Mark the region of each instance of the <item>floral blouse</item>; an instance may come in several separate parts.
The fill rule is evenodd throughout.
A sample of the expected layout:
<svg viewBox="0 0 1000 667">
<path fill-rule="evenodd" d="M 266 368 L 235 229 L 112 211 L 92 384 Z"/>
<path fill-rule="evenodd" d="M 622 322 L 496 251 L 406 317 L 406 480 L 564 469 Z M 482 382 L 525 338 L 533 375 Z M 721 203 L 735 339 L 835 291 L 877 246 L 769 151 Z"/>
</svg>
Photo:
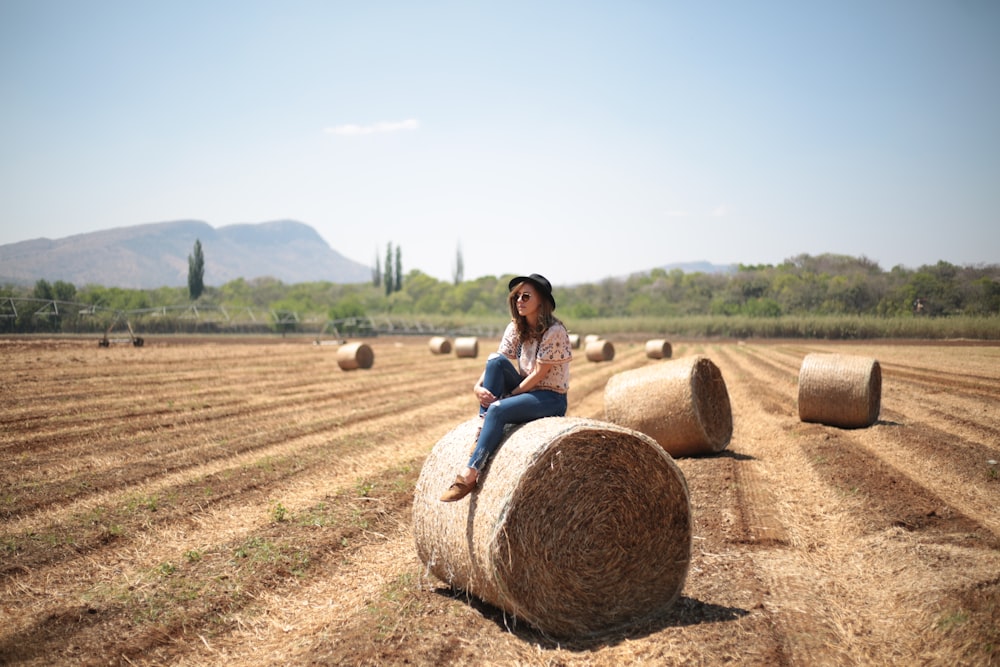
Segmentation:
<svg viewBox="0 0 1000 667">
<path fill-rule="evenodd" d="M 543 334 L 540 343 L 534 339 L 521 346 L 514 321 L 507 326 L 497 351 L 512 360 L 517 360 L 520 374 L 524 377 L 530 374 L 538 363 L 552 365 L 548 372 L 535 388 L 537 390 L 548 390 L 564 394 L 568 392 L 570 372 L 569 368 L 572 357 L 571 345 L 566 328 L 561 324 L 553 324 Z"/>
</svg>

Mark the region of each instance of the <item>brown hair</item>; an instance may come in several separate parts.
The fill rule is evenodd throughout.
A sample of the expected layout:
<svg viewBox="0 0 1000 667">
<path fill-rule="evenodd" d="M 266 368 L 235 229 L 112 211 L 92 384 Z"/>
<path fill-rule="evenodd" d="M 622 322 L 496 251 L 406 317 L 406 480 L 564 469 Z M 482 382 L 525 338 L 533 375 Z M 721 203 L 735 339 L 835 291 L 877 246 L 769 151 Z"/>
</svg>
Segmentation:
<svg viewBox="0 0 1000 667">
<path fill-rule="evenodd" d="M 552 304 L 544 295 L 538 287 L 532 284 L 535 289 L 535 297 L 539 299 L 538 317 L 537 326 L 533 329 L 526 319 L 518 313 L 516 300 L 521 286 L 530 281 L 522 281 L 513 286 L 508 296 L 508 307 L 520 341 L 525 342 L 534 338 L 540 341 L 542 336 L 548 328 L 555 324 L 561 324 L 560 320 L 554 316 Z"/>
</svg>

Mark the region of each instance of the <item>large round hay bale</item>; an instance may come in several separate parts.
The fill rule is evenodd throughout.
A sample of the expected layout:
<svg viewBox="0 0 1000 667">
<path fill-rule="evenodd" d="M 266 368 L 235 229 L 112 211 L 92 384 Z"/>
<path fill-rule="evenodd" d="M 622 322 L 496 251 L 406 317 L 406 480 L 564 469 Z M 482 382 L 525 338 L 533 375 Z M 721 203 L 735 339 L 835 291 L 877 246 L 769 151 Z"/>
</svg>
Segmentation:
<svg viewBox="0 0 1000 667">
<path fill-rule="evenodd" d="M 469 448 L 482 421 L 476 417 L 455 427 L 437 443 L 426 460 L 417 483 L 412 512 L 417 553 L 430 572 L 449 585 L 472 594 L 554 637 L 580 637 L 601 634 L 660 613 L 674 603 L 682 590 L 689 566 L 692 529 L 687 485 L 676 463 L 646 435 L 608 423 L 575 417 L 550 417 L 507 429 L 504 442 L 481 475 L 478 488 L 465 499 L 452 503 L 439 502 L 439 497 L 467 461 Z"/>
<path fill-rule="evenodd" d="M 450 339 L 442 336 L 435 336 L 430 339 L 429 344 L 429 348 L 432 354 L 450 354 L 452 346 Z"/>
<path fill-rule="evenodd" d="M 579 349 L 581 346 L 581 336 L 576 333 L 570 333 L 569 336 L 570 345 L 572 349 Z"/>
<path fill-rule="evenodd" d="M 455 339 L 455 352 L 457 357 L 462 358 L 475 358 L 478 354 L 478 339 L 475 337 L 459 337 Z"/>
<path fill-rule="evenodd" d="M 359 342 L 342 345 L 338 349 L 336 355 L 338 365 L 343 370 L 368 369 L 372 367 L 374 360 L 374 354 L 372 348 L 367 344 Z"/>
<path fill-rule="evenodd" d="M 870 426 L 878 419 L 881 399 L 881 372 L 879 362 L 872 358 L 842 354 L 812 353 L 805 356 L 801 364 L 798 383 L 798 409 L 800 420 L 806 422 L 816 422 L 846 428 L 857 428 Z"/>
<path fill-rule="evenodd" d="M 642 432 L 656 440 L 667 452 L 676 457 L 716 453 L 724 449 L 731 439 L 733 427 L 731 407 L 725 382 L 718 367 L 707 357 L 697 355 L 645 366 L 617 373 L 606 382 L 604 398 L 605 417 L 608 421 Z"/>
<path fill-rule="evenodd" d="M 647 358 L 654 359 L 669 359 L 672 355 L 672 346 L 666 339 L 651 339 L 646 342 L 645 347 L 645 351 Z"/>
<path fill-rule="evenodd" d="M 615 351 L 613 344 L 609 341 L 601 339 L 594 339 L 586 343 L 585 354 L 588 361 L 597 362 L 613 360 Z"/>
</svg>

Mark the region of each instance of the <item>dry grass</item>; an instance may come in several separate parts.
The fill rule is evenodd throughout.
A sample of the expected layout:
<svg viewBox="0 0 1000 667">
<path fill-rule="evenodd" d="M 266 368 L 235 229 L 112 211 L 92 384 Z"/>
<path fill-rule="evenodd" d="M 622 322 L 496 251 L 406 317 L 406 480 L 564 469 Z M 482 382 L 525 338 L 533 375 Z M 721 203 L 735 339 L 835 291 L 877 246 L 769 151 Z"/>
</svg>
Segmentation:
<svg viewBox="0 0 1000 667">
<path fill-rule="evenodd" d="M 669 341 L 662 339 L 651 339 L 646 341 L 645 348 L 647 358 L 654 359 L 669 359 L 672 355 L 672 347 Z"/>
<path fill-rule="evenodd" d="M 452 350 L 452 344 L 449 338 L 441 336 L 436 336 L 429 339 L 429 348 L 432 354 L 450 354 Z"/>
<path fill-rule="evenodd" d="M 880 364 L 876 359 L 854 355 L 813 353 L 806 356 L 802 361 L 798 384 L 798 411 L 801 420 L 848 428 L 868 427 L 878 418 L 880 408 L 882 380 Z"/>
<path fill-rule="evenodd" d="M 597 638 L 557 642 L 495 606 L 440 583 L 419 560 L 412 529 L 418 476 L 435 444 L 475 414 L 469 383 L 482 371 L 478 361 L 428 353 L 425 339 L 371 339 L 379 363 L 364 373 L 340 373 L 333 349 L 306 341 L 198 343 L 150 338 L 144 347 L 97 348 L 95 341 L 0 341 L 0 663 L 24 665 L 115 664 L 251 665 L 268 664 L 482 664 L 484 656 L 499 665 L 739 664 L 750 665 L 1000 665 L 1000 516 L 1000 413 L 1000 346 L 779 342 L 745 344 L 674 341 L 676 356 L 708 355 L 724 374 L 734 416 L 731 443 L 717 455 L 677 459 L 689 491 L 692 521 L 690 563 L 680 598 L 663 613 Z M 797 378 L 804 356 L 818 351 L 878 358 L 884 376 L 880 419 L 869 428 L 847 430 L 798 420 Z M 602 419 L 604 391 L 613 374 L 651 364 L 642 344 L 621 343 L 614 362 L 573 361 L 569 415 Z M 643 492 L 642 474 L 601 481 L 599 465 L 589 482 Z M 572 539 L 566 522 L 535 520 Z"/>
<path fill-rule="evenodd" d="M 605 414 L 608 421 L 643 432 L 653 438 L 672 456 L 689 456 L 716 453 L 728 446 L 733 430 L 733 418 L 726 384 L 718 367 L 707 356 L 695 355 L 657 363 L 617 373 L 607 383 L 604 396 Z"/>
<path fill-rule="evenodd" d="M 595 362 L 605 362 L 614 360 L 615 350 L 614 345 L 609 341 L 597 338 L 586 341 L 585 353 L 585 357 L 588 361 Z"/>
<path fill-rule="evenodd" d="M 577 639 L 618 629 L 662 612 L 677 600 L 688 570 L 691 536 L 689 497 L 683 476 L 671 458 L 652 440 L 637 432 L 590 419 L 556 417 L 538 420 L 510 430 L 498 452 L 480 478 L 479 488 L 463 501 L 444 504 L 437 499 L 464 463 L 480 422 L 476 417 L 456 427 L 437 443 L 425 462 L 416 490 L 413 512 L 417 552 L 432 573 L 450 586 L 467 591 L 552 636 Z"/>
<path fill-rule="evenodd" d="M 336 354 L 339 367 L 343 370 L 370 369 L 374 362 L 374 353 L 372 349 L 368 344 L 360 342 L 348 343 L 339 347 Z"/>
<path fill-rule="evenodd" d="M 479 342 L 477 337 L 459 337 L 455 339 L 455 345 L 454 345 L 456 356 L 460 358 L 476 358 L 478 355 Z"/>
</svg>

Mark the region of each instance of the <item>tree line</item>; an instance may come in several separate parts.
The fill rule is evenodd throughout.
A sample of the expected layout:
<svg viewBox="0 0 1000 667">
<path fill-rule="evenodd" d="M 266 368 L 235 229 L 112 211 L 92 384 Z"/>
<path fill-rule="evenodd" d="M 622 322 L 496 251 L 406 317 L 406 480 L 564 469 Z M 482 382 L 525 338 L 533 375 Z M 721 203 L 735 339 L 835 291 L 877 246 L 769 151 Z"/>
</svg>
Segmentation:
<svg viewBox="0 0 1000 667">
<path fill-rule="evenodd" d="M 886 271 L 867 258 L 827 254 L 815 256 L 799 255 L 776 265 L 740 265 L 731 273 L 689 273 L 659 269 L 593 283 L 556 286 L 554 290 L 561 318 L 576 321 L 601 318 L 675 318 L 703 316 L 763 319 L 795 316 L 942 317 L 966 316 L 991 318 L 1000 316 L 1000 265 L 960 266 L 943 261 L 913 269 L 898 266 Z M 385 268 L 370 283 L 344 284 L 325 282 L 286 284 L 273 278 L 237 279 L 218 287 L 204 286 L 199 303 L 223 305 L 229 309 L 250 308 L 324 317 L 334 320 L 380 315 L 405 316 L 445 316 L 457 321 L 463 318 L 506 318 L 506 284 L 511 276 L 484 276 L 470 280 L 441 281 L 415 269 L 402 276 L 399 246 L 387 247 Z M 144 290 L 88 285 L 79 288 L 62 280 L 51 283 L 40 279 L 33 288 L 12 286 L 0 287 L 0 295 L 71 301 L 125 311 L 190 303 L 191 293 L 181 287 Z M 10 313 L 2 312 L 1 329 L 13 331 Z M 204 266 L 197 253 L 191 257 L 194 269 Z"/>
</svg>

